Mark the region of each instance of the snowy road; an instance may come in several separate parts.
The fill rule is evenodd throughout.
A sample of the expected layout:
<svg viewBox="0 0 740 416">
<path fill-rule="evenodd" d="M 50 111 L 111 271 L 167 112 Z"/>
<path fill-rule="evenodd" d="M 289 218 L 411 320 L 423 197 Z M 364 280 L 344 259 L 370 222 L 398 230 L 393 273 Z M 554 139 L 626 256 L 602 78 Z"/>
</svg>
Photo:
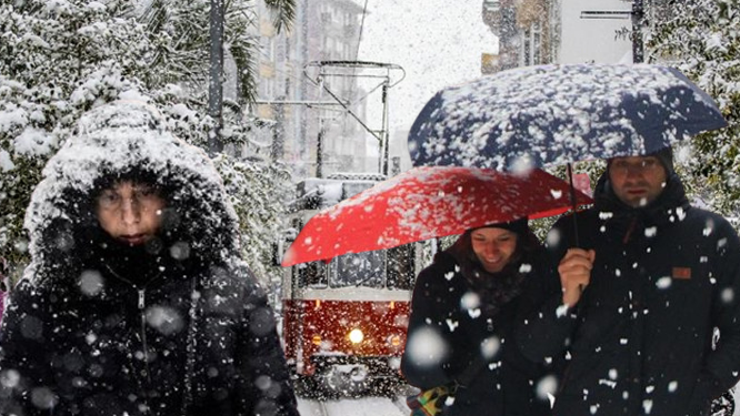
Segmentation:
<svg viewBox="0 0 740 416">
<path fill-rule="evenodd" d="M 358 399 L 344 399 L 338 400 L 320 401 L 303 398 L 298 398 L 298 408 L 301 416 L 408 416 L 410 412 L 406 405 L 404 396 L 400 396 L 394 399 L 386 397 L 369 397 Z M 735 393 L 735 397 L 736 403 L 740 404 L 740 385 L 737 385 Z M 737 406 L 733 416 L 740 416 L 740 406 Z"/>
<path fill-rule="evenodd" d="M 403 416 L 407 416 L 410 412 L 405 404 L 405 400 L 402 396 L 395 399 L 385 397 L 365 397 L 367 398 L 319 401 L 302 398 L 298 398 L 298 408 L 301 416 Z"/>
</svg>

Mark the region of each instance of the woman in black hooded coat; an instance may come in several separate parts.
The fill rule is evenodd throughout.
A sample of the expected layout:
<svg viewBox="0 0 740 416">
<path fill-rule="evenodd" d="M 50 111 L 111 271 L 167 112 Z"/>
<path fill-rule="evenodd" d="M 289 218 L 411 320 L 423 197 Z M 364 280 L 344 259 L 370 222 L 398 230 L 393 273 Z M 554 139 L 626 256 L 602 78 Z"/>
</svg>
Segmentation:
<svg viewBox="0 0 740 416">
<path fill-rule="evenodd" d="M 541 246 L 528 227 L 526 218 L 512 222 L 495 224 L 467 231 L 448 249 L 435 255 L 434 263 L 420 273 L 413 293 L 407 342 L 401 365 L 402 373 L 410 384 L 424 390 L 444 385 L 453 391 L 442 411 L 443 415 L 539 416 L 550 414 L 547 396 L 549 369 L 527 360 L 510 340 L 519 321 L 535 308 L 519 295 L 531 279 L 531 274 L 546 271 L 541 262 Z"/>
<path fill-rule="evenodd" d="M 260 287 L 239 254 L 237 220 L 215 169 L 203 152 L 178 140 L 163 128 L 160 115 L 141 103 L 118 102 L 96 108 L 80 121 L 79 130 L 47 164 L 42 181 L 35 190 L 25 223 L 30 234 L 32 261 L 19 285 L 13 290 L 0 332 L 0 414 L 35 415 L 297 415 L 296 403 L 271 310 Z M 152 235 L 115 235 L 104 216 L 105 208 L 129 204 L 158 203 Z"/>
</svg>

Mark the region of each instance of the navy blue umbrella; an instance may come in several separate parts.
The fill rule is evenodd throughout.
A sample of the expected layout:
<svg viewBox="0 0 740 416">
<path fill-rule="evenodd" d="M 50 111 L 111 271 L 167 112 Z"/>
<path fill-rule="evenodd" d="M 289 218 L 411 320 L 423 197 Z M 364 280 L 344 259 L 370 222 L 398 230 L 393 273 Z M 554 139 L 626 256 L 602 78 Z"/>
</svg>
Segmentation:
<svg viewBox="0 0 740 416">
<path fill-rule="evenodd" d="M 576 208 L 571 162 L 653 153 L 703 131 L 721 128 L 727 125 L 713 99 L 677 70 L 667 67 L 645 64 L 570 64 L 526 67 L 501 72 L 466 83 L 441 90 L 424 107 L 412 126 L 409 136 L 409 148 L 413 165 L 450 165 L 488 168 L 505 171 L 525 171 L 533 168 L 567 164 L 570 179 L 572 208 Z"/>
<path fill-rule="evenodd" d="M 725 127 L 726 123 L 713 99 L 677 70 L 667 67 L 644 64 L 573 64 L 526 67 L 505 71 L 441 90 L 425 106 L 412 126 L 409 137 L 409 148 L 414 165 L 451 165 L 487 168 L 508 171 L 565 164 L 572 162 L 652 153 L 700 132 Z"/>
</svg>

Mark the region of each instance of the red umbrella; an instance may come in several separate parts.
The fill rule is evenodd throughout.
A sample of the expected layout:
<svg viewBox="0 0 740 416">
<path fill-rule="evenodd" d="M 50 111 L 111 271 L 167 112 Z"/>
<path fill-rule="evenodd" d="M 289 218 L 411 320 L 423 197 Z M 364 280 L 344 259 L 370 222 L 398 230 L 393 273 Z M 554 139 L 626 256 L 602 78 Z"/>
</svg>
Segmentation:
<svg viewBox="0 0 740 416">
<path fill-rule="evenodd" d="M 566 182 L 539 169 L 533 170 L 523 175 L 509 174 L 487 169 L 458 167 L 417 167 L 374 186 L 319 213 L 310 219 L 285 254 L 281 266 L 287 267 L 295 264 L 328 259 L 344 254 L 385 249 L 413 242 L 462 233 L 468 229 L 492 223 L 508 221 L 527 216 L 531 219 L 557 215 L 570 209 L 569 195 L 570 189 Z M 588 204 L 593 201 L 581 192 L 577 192 L 577 204 Z"/>
</svg>

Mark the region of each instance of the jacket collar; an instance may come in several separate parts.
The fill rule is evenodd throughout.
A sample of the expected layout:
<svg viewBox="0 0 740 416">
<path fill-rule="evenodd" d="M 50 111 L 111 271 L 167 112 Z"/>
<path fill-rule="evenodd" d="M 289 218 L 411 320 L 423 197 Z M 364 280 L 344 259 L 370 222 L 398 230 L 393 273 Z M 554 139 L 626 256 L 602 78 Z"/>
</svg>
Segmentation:
<svg viewBox="0 0 740 416">
<path fill-rule="evenodd" d="M 686 196 L 684 186 L 675 172 L 668 177 L 664 190 L 656 200 L 644 207 L 634 208 L 623 203 L 616 195 L 610 185 L 607 172 L 603 173 L 597 184 L 594 196 L 595 204 L 594 208 L 598 213 L 600 218 L 609 229 L 619 231 L 622 237 L 622 241 L 627 244 L 638 232 L 642 232 L 649 227 L 667 227 L 682 220 L 690 208 L 689 202 Z"/>
</svg>

